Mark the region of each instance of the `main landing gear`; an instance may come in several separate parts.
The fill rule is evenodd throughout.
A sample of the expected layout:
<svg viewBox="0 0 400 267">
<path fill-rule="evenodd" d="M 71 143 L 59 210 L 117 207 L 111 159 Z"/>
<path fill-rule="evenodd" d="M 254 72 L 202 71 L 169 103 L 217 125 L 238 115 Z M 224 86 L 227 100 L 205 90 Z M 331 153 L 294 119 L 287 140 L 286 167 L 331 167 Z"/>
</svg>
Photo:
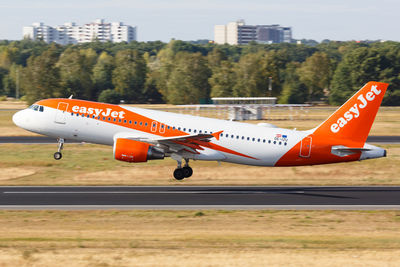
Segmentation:
<svg viewBox="0 0 400 267">
<path fill-rule="evenodd" d="M 57 152 L 54 153 L 54 158 L 55 160 L 59 160 L 63 157 L 62 156 L 61 150 L 63 149 L 64 139 L 62 138 L 58 138 L 58 148 Z"/>
<path fill-rule="evenodd" d="M 184 167 L 181 167 L 181 160 L 177 160 L 178 165 L 173 174 L 175 179 L 177 180 L 181 180 L 185 178 L 188 178 L 192 176 L 193 172 L 192 168 L 189 165 L 189 159 L 185 159 L 185 163 Z"/>
</svg>

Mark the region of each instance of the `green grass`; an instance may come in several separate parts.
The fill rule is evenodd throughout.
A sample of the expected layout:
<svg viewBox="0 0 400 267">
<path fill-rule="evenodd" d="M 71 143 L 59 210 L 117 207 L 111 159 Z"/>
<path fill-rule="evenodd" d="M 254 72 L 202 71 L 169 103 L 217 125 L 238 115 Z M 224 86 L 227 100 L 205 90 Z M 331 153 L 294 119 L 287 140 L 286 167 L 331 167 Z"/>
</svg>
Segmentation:
<svg viewBox="0 0 400 267">
<path fill-rule="evenodd" d="M 187 180 L 175 181 L 172 177 L 172 172 L 176 167 L 176 162 L 170 159 L 150 161 L 146 163 L 128 163 L 115 160 L 112 153 L 112 147 L 88 144 L 66 144 L 63 151 L 63 157 L 60 161 L 53 160 L 53 154 L 56 150 L 56 145 L 46 145 L 0 144 L 0 185 L 203 185 L 333 185 L 400 185 L 400 145 L 385 145 L 389 157 L 358 162 L 289 168 L 256 167 L 225 163 L 219 164 L 215 162 L 193 161 L 191 164 L 195 171 L 193 177 Z"/>
<path fill-rule="evenodd" d="M 0 247 L 13 247 L 47 249 L 54 247 L 125 248 L 138 247 L 152 249 L 182 247 L 217 249 L 229 248 L 236 249 L 268 248 L 283 249 L 296 249 L 300 248 L 329 250 L 334 249 L 400 249 L 398 211 L 375 211 L 371 212 L 357 211 L 234 211 L 228 212 L 213 210 L 206 213 L 199 211 L 39 211 L 1 211 L 0 216 Z M 304 217 L 314 218 L 306 224 L 302 223 Z M 291 229 L 298 229 L 294 233 Z"/>
<path fill-rule="evenodd" d="M 18 111 L 16 110 L 0 110 L 0 127 L 17 127 L 13 124 L 12 120 L 12 116 Z"/>
</svg>

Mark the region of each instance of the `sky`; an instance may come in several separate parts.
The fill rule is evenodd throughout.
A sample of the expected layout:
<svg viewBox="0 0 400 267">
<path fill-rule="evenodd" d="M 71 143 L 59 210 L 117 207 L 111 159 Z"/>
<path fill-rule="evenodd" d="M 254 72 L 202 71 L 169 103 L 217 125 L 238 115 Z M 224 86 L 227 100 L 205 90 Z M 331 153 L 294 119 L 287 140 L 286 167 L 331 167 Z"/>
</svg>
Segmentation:
<svg viewBox="0 0 400 267">
<path fill-rule="evenodd" d="M 293 39 L 313 39 L 319 41 L 325 39 L 346 41 L 347 40 L 389 40 L 400 41 L 400 0 L 394 0 L 254 0 L 199 0 L 195 1 L 173 0 L 149 0 L 145 1 L 127 0 L 11 0 L 0 0 L 0 39 L 17 40 L 22 39 L 22 28 L 36 22 L 42 22 L 50 26 L 57 26 L 71 21 L 80 24 L 90 23 L 98 18 L 103 18 L 108 22 L 121 21 L 128 25 L 137 26 L 137 33 L 138 41 L 151 41 L 160 40 L 168 43 L 172 38 L 182 40 L 213 39 L 213 33 L 214 25 L 224 24 L 243 18 L 248 25 L 265 24 L 276 24 L 292 27 Z"/>
</svg>

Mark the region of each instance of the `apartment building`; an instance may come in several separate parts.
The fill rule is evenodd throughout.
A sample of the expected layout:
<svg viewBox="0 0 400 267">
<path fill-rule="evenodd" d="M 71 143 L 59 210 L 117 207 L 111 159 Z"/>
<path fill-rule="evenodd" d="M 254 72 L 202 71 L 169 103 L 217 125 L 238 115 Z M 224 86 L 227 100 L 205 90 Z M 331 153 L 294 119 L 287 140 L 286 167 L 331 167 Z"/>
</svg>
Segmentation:
<svg viewBox="0 0 400 267">
<path fill-rule="evenodd" d="M 106 23 L 103 19 L 98 19 L 93 22 L 83 25 L 78 25 L 72 21 L 59 26 L 54 27 L 45 25 L 42 22 L 34 23 L 30 26 L 23 27 L 23 37 L 32 39 L 33 40 L 42 40 L 47 43 L 51 43 L 53 42 L 64 45 L 69 44 L 75 44 L 96 41 L 105 42 L 109 41 L 114 42 L 129 42 L 137 40 L 136 35 L 136 28 L 121 22 Z"/>
</svg>

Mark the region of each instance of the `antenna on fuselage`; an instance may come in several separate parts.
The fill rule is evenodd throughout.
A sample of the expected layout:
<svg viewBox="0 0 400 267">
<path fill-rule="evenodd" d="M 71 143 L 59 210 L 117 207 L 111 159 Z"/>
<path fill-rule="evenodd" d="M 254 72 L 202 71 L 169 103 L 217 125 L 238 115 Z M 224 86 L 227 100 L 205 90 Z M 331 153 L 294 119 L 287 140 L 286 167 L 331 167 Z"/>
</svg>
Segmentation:
<svg viewBox="0 0 400 267">
<path fill-rule="evenodd" d="M 67 99 L 72 99 L 73 95 L 69 95 L 71 96 Z"/>
</svg>

